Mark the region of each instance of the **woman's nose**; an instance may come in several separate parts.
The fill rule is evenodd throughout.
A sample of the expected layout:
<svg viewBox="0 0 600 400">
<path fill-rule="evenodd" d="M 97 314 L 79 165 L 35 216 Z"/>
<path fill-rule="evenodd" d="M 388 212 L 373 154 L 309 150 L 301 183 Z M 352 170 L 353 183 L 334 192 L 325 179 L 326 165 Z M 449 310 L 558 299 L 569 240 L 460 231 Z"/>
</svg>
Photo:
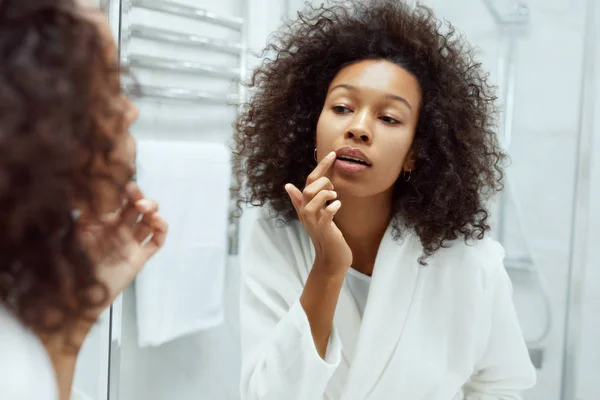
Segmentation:
<svg viewBox="0 0 600 400">
<path fill-rule="evenodd" d="M 363 112 L 361 113 L 356 113 L 354 118 L 345 133 L 345 138 L 349 139 L 353 139 L 359 141 L 368 143 L 372 141 L 372 133 L 371 129 L 369 125 L 369 116 L 367 112 Z"/>
</svg>

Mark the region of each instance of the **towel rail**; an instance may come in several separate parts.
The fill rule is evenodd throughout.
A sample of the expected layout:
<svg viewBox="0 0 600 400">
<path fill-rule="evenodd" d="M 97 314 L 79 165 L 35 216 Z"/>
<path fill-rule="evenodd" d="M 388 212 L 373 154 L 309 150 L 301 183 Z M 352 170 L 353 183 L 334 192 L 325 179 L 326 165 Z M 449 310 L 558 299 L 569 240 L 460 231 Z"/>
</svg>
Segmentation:
<svg viewBox="0 0 600 400">
<path fill-rule="evenodd" d="M 156 57 L 146 56 L 136 54 L 129 57 L 129 66 L 144 69 L 174 71 L 179 72 L 196 74 L 234 80 L 239 80 L 240 76 L 240 72 L 238 68 L 231 68 L 208 65 L 191 61 L 174 60 Z"/>
<path fill-rule="evenodd" d="M 198 20 L 211 23 L 240 31 L 243 29 L 244 21 L 242 18 L 220 15 L 201 8 L 184 5 L 169 1 L 153 0 L 132 0 L 132 6 L 145 9 Z"/>
<path fill-rule="evenodd" d="M 224 105 L 237 106 L 239 102 L 239 95 L 236 93 L 225 94 L 191 89 L 172 87 L 166 87 L 150 85 L 138 85 L 136 90 L 138 97 L 177 101 L 184 102 L 189 102 L 209 104 L 220 104 Z M 130 86 L 125 86 L 125 90 L 131 91 L 133 88 Z"/>
<path fill-rule="evenodd" d="M 221 15 L 201 8 L 181 4 L 168 0 L 120 0 L 119 56 L 121 64 L 137 69 L 161 70 L 231 79 L 239 83 L 246 80 L 247 56 L 247 41 L 248 37 L 247 24 L 244 18 Z M 131 38 L 140 38 L 157 42 L 207 49 L 239 56 L 239 68 L 224 67 L 183 60 L 181 61 L 131 53 Z M 239 84 L 237 93 L 220 93 L 177 87 L 158 86 L 145 84 L 136 85 L 124 83 L 124 89 L 137 94 L 142 98 L 201 104 L 213 104 L 227 106 L 239 106 L 248 98 L 245 87 Z M 232 29 L 240 33 L 240 41 L 224 40 L 159 28 L 151 27 L 131 22 L 131 13 L 134 8 L 138 8 L 204 22 Z M 228 231 L 229 255 L 238 254 L 239 234 L 239 218 L 235 218 L 236 200 L 232 197 Z M 242 1 L 242 15 L 246 16 L 248 11 L 246 1 Z M 232 184 L 236 184 L 234 176 Z"/>
<path fill-rule="evenodd" d="M 238 42 L 215 39 L 203 36 L 178 32 L 135 24 L 133 24 L 130 29 L 131 37 L 135 37 L 144 39 L 184 45 L 204 48 L 240 56 L 242 45 Z"/>
</svg>

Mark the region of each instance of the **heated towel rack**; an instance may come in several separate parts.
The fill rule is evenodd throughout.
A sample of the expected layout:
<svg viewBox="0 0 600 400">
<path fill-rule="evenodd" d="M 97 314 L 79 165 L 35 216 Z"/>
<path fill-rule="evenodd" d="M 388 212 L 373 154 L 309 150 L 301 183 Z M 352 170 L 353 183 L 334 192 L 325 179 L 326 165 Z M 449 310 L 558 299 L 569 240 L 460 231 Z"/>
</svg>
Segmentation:
<svg viewBox="0 0 600 400">
<path fill-rule="evenodd" d="M 239 107 L 246 99 L 246 91 L 243 84 L 247 67 L 247 25 L 244 18 L 220 15 L 202 8 L 185 5 L 166 0 L 121 0 L 120 44 L 119 55 L 121 65 L 134 69 L 166 71 L 225 79 L 239 83 L 237 92 L 222 93 L 178 87 L 147 85 L 134 85 L 138 96 L 155 100 L 192 103 L 211 104 Z M 194 61 L 178 60 L 140 54 L 131 51 L 131 42 L 135 38 L 186 46 L 191 48 L 204 49 L 239 56 L 238 68 L 218 66 Z M 217 39 L 201 35 L 179 32 L 132 22 L 130 17 L 133 8 L 137 8 L 203 22 L 233 30 L 239 33 L 240 41 Z M 239 234 L 239 219 L 233 216 L 236 208 L 235 199 L 231 199 L 228 233 L 229 254 L 234 255 L 238 254 Z M 132 90 L 131 84 L 124 83 L 125 90 Z"/>
</svg>

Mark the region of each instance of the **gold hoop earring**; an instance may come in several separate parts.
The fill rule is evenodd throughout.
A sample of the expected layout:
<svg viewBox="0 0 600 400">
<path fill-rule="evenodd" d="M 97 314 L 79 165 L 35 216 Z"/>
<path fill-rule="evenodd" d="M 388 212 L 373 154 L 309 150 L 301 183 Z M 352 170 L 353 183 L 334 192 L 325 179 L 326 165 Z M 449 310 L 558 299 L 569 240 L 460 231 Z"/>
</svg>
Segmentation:
<svg viewBox="0 0 600 400">
<path fill-rule="evenodd" d="M 318 162 L 317 155 L 317 150 L 315 147 L 314 152 L 314 159 L 317 163 Z"/>
<path fill-rule="evenodd" d="M 411 178 L 412 174 L 412 169 L 410 169 L 408 175 L 408 176 L 407 178 L 406 171 L 405 169 L 404 171 L 404 178 L 405 182 L 409 182 Z"/>
</svg>

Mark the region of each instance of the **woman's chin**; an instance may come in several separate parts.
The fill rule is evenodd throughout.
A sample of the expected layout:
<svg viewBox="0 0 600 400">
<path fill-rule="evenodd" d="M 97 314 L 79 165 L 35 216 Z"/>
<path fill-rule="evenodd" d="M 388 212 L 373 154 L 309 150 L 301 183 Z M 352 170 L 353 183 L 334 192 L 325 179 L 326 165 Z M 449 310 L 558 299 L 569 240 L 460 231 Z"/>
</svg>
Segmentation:
<svg viewBox="0 0 600 400">
<path fill-rule="evenodd" d="M 338 195 L 338 198 L 343 199 L 354 198 L 358 199 L 363 198 L 373 198 L 379 196 L 385 196 L 392 195 L 392 185 L 382 185 L 384 184 L 375 185 L 372 180 L 364 180 L 348 179 L 337 174 L 333 174 L 330 179 L 334 188 Z"/>
<path fill-rule="evenodd" d="M 376 194 L 368 184 L 364 182 L 359 182 L 346 180 L 333 177 L 331 180 L 335 190 L 338 194 L 338 198 L 345 198 L 352 197 L 356 198 L 369 197 Z"/>
</svg>

